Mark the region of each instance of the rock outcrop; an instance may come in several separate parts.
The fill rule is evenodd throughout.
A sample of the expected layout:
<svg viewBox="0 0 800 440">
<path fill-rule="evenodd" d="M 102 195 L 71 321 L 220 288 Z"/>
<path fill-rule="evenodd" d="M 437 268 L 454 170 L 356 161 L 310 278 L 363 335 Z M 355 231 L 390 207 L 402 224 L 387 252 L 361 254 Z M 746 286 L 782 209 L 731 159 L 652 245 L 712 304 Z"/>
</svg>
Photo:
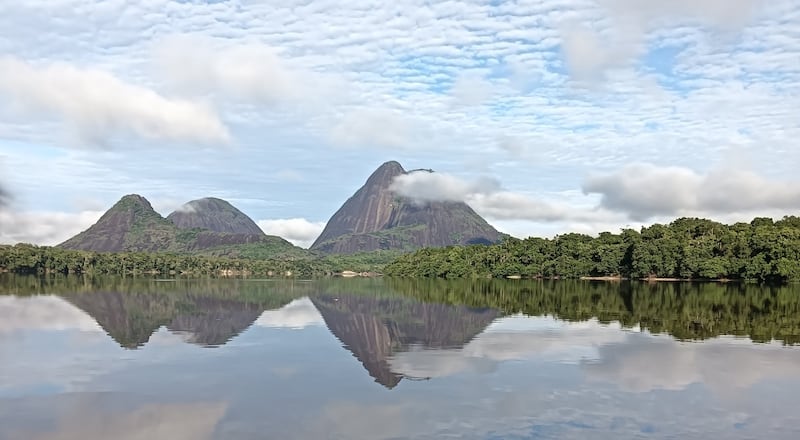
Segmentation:
<svg viewBox="0 0 800 440">
<path fill-rule="evenodd" d="M 311 249 L 326 253 L 345 254 L 378 250 L 411 250 L 424 247 L 438 247 L 459 244 L 490 244 L 499 241 L 501 235 L 466 204 L 461 202 L 419 202 L 394 194 L 391 189 L 394 178 L 407 173 L 398 162 L 391 161 L 383 164 L 370 176 L 366 182 L 331 218 Z"/>
</svg>

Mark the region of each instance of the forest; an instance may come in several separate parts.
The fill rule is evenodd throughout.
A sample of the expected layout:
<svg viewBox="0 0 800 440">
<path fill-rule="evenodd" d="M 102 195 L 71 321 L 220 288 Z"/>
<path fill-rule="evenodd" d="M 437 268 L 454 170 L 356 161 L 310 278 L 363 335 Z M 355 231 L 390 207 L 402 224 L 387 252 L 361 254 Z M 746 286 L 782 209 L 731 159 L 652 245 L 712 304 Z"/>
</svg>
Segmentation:
<svg viewBox="0 0 800 440">
<path fill-rule="evenodd" d="M 304 258 L 293 258 L 289 257 L 268 259 L 246 258 L 234 258 L 166 253 L 106 253 L 63 249 L 56 247 L 38 246 L 27 244 L 0 245 L 0 272 L 9 272 L 23 274 L 67 274 L 135 276 L 139 275 L 188 276 L 245 276 L 268 277 L 292 277 L 307 278 L 330 275 L 344 271 L 371 272 L 377 271 L 400 254 L 394 251 L 379 251 L 361 254 L 323 256 Z"/>
<path fill-rule="evenodd" d="M 800 217 L 790 216 L 777 221 L 767 218 L 757 218 L 748 223 L 725 224 L 698 218 L 680 218 L 667 225 L 655 224 L 637 231 L 628 228 L 617 234 L 605 232 L 596 237 L 574 233 L 559 235 L 552 239 L 536 238 L 519 239 L 507 238 L 500 244 L 488 246 L 429 248 L 401 256 L 383 269 L 386 275 L 401 277 L 488 278 L 494 277 L 551 278 L 610 277 L 641 279 L 720 280 L 752 280 L 766 282 L 780 282 L 800 280 Z"/>
</svg>

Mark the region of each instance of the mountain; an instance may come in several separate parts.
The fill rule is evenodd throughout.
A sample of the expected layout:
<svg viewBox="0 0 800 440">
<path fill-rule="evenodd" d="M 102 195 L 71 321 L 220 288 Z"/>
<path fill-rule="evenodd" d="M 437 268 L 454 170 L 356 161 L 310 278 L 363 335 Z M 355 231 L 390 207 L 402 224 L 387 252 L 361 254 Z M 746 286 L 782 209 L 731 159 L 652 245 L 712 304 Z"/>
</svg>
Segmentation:
<svg viewBox="0 0 800 440">
<path fill-rule="evenodd" d="M 175 240 L 176 236 L 176 229 L 174 225 L 165 219 L 153 209 L 149 201 L 140 195 L 133 194 L 124 196 L 114 205 L 91 227 L 59 245 L 64 248 L 71 249 L 88 250 L 100 252 L 119 252 L 126 251 L 149 252 L 168 249 Z"/>
<path fill-rule="evenodd" d="M 396 177 L 407 173 L 398 162 L 392 161 L 383 164 L 368 178 L 366 182 L 331 218 L 311 249 L 327 253 L 343 254 L 370 251 L 381 249 L 398 249 L 409 250 L 424 247 L 438 247 L 459 244 L 490 244 L 499 241 L 501 235 L 466 204 L 461 202 L 435 202 L 419 203 L 404 197 L 398 196 L 390 190 L 391 184 Z"/>
<path fill-rule="evenodd" d="M 225 200 L 209 197 L 188 202 L 179 209 L 168 215 L 167 219 L 180 229 L 191 229 L 196 228 L 223 233 L 265 235 L 253 220 Z"/>
<path fill-rule="evenodd" d="M 134 194 L 124 196 L 91 227 L 57 246 L 62 248 L 100 252 L 167 252 L 246 258 L 307 257 L 309 253 L 279 237 L 266 235 L 245 215 L 224 200 L 214 199 L 203 199 L 187 203 L 196 211 L 192 217 L 173 216 L 171 221 L 164 218 L 153 209 L 148 200 L 139 195 Z M 257 233 L 239 232 L 221 232 L 217 230 L 240 231 L 251 230 L 250 224 L 257 229 Z M 205 227 L 190 227 L 194 223 Z M 177 222 L 184 227 L 179 227 L 173 222 Z"/>
</svg>

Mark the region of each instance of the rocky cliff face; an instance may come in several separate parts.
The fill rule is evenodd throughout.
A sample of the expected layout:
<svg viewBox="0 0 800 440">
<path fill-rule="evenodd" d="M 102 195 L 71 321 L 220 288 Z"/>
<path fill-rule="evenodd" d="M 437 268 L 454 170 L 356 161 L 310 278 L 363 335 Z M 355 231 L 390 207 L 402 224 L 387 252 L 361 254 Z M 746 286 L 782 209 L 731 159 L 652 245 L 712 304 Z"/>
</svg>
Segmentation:
<svg viewBox="0 0 800 440">
<path fill-rule="evenodd" d="M 255 222 L 228 202 L 217 198 L 204 198 L 188 202 L 179 209 L 169 215 L 167 219 L 180 229 L 190 229 L 197 228 L 222 233 L 264 235 Z"/>
<path fill-rule="evenodd" d="M 397 196 L 390 189 L 393 180 L 406 172 L 398 162 L 391 161 L 383 164 L 370 176 L 365 184 L 335 213 L 310 249 L 328 253 L 353 253 L 384 249 L 411 249 L 459 244 L 487 244 L 497 242 L 500 238 L 499 233 L 465 203 L 447 202 L 417 203 L 404 197 Z"/>
</svg>

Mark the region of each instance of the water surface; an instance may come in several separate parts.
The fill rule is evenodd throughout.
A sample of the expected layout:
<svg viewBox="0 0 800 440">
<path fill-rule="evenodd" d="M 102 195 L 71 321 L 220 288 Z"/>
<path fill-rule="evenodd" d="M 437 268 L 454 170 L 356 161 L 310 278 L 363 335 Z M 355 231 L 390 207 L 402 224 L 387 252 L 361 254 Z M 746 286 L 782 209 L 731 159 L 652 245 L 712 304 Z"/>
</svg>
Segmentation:
<svg viewBox="0 0 800 440">
<path fill-rule="evenodd" d="M 611 438 L 706 439 L 800 439 L 800 351 L 793 345 L 800 339 L 800 286 L 773 288 L 744 285 L 627 284 L 576 282 L 505 281 L 468 282 L 381 280 L 266 281 L 262 280 L 145 280 L 17 277 L 0 274 L 0 439 L 396 439 L 400 438 L 529 439 Z"/>
</svg>

